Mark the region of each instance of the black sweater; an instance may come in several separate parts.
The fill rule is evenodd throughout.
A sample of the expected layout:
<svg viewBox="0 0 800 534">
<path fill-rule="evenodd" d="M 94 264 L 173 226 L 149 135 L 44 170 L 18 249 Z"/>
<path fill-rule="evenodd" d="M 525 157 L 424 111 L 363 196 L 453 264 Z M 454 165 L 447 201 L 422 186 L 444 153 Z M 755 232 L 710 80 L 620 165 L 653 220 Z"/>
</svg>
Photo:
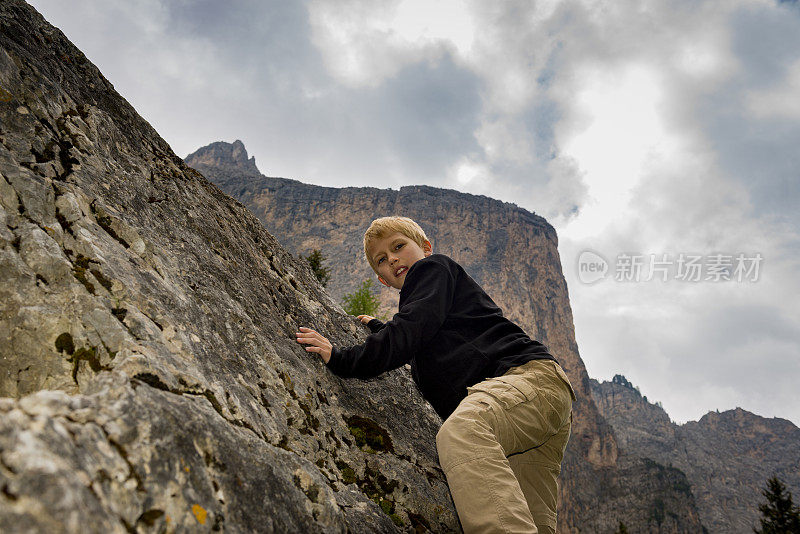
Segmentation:
<svg viewBox="0 0 800 534">
<path fill-rule="evenodd" d="M 504 317 L 501 310 L 457 262 L 443 254 L 433 254 L 414 263 L 407 272 L 400 296 L 398 313 L 385 324 L 375 319 L 367 324 L 373 333 L 368 336 L 364 344 L 348 348 L 333 347 L 328 366 L 331 371 L 342 377 L 370 378 L 410 362 L 413 378 L 424 396 L 443 419 L 447 418 L 467 394 L 467 388 L 487 378 L 499 376 L 512 368 L 534 359 L 555 359 L 544 345 L 532 339 L 517 325 Z"/>
</svg>

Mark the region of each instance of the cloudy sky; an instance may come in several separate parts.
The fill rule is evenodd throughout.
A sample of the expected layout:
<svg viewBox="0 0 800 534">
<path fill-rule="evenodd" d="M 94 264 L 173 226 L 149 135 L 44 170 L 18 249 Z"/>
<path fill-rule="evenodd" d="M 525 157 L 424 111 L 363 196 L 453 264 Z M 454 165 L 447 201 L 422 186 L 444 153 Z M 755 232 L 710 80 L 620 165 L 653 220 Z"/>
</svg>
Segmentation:
<svg viewBox="0 0 800 534">
<path fill-rule="evenodd" d="M 590 376 L 605 380 L 621 372 L 652 400 L 661 402 L 674 421 L 696 420 L 708 411 L 741 407 L 767 417 L 784 417 L 800 425 L 800 237 L 800 4 L 795 0 L 635 0 L 512 1 L 238 0 L 32 0 L 32 4 L 74 42 L 182 157 L 213 141 L 242 139 L 263 173 L 321 185 L 393 187 L 423 184 L 496 197 L 545 216 L 558 231 L 563 269 L 568 282 L 579 347 Z M 606 268 L 605 276 L 589 284 L 592 265 Z"/>
</svg>

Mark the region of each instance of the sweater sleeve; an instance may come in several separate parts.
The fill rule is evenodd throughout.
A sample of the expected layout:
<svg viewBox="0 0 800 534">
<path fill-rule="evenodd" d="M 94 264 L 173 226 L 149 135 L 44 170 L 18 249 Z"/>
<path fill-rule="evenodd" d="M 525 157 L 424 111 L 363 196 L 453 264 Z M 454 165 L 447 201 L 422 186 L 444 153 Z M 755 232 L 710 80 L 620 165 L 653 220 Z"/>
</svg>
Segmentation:
<svg viewBox="0 0 800 534">
<path fill-rule="evenodd" d="M 371 319 L 367 324 L 368 328 L 370 329 L 372 333 L 375 333 L 379 331 L 385 327 L 385 323 L 384 323 L 378 319 Z"/>
<path fill-rule="evenodd" d="M 435 261 L 420 260 L 409 269 L 403 289 L 400 308 L 397 314 L 378 331 L 369 335 L 364 344 L 346 348 L 333 347 L 330 360 L 327 365 L 332 372 L 343 377 L 369 378 L 399 367 L 410 361 L 412 356 L 434 337 L 447 316 L 454 296 L 455 282 L 454 276 L 447 267 Z"/>
</svg>

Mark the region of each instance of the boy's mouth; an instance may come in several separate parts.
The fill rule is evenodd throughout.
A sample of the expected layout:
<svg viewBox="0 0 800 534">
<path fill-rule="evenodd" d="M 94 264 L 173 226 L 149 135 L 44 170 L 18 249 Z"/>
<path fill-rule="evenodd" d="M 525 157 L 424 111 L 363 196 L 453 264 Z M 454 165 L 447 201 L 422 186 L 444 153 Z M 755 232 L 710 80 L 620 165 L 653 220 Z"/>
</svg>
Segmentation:
<svg viewBox="0 0 800 534">
<path fill-rule="evenodd" d="M 403 273 L 407 271 L 409 269 L 406 267 L 399 267 L 395 272 L 395 276 L 398 277 Z"/>
</svg>

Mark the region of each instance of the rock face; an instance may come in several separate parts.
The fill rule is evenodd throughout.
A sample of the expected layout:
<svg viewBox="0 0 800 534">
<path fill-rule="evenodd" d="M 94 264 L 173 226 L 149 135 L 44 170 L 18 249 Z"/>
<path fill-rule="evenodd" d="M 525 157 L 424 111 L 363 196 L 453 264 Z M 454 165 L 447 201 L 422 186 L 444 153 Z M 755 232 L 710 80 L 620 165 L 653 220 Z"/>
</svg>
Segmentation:
<svg viewBox="0 0 800 534">
<path fill-rule="evenodd" d="M 363 341 L 367 329 L 345 313 L 318 284 L 306 263 L 290 256 L 250 212 L 186 165 L 64 36 L 21 0 L 0 2 L 0 396 L 0 480 L 0 531 L 5 532 L 334 532 L 459 531 L 459 527 L 433 445 L 439 422 L 403 369 L 373 381 L 342 381 L 330 374 L 317 356 L 306 352 L 293 338 L 299 325 L 324 330 L 338 345 Z"/>
<path fill-rule="evenodd" d="M 733 534 L 750 531 L 758 522 L 759 512 L 757 507 L 764 499 L 761 493 L 769 477 L 776 475 L 783 480 L 794 496 L 800 495 L 800 429 L 789 421 L 777 418 L 767 419 L 738 408 L 720 413 L 710 412 L 697 421 L 679 425 L 672 423 L 662 408 L 649 402 L 623 377 L 618 375 L 610 382 L 592 381 L 592 393 L 601 412 L 614 428 L 621 449 L 629 454 L 674 467 L 685 474 L 696 500 L 702 522 L 712 532 Z"/>
<path fill-rule="evenodd" d="M 356 289 L 364 279 L 375 277 L 363 256 L 362 234 L 375 217 L 392 214 L 408 216 L 420 223 L 433 243 L 434 250 L 453 257 L 481 284 L 509 317 L 550 348 L 569 376 L 577 394 L 573 431 L 562 470 L 559 519 L 560 532 L 609 532 L 616 529 L 621 519 L 634 532 L 696 532 L 702 529 L 693 501 L 680 472 L 637 458 L 620 458 L 612 429 L 600 415 L 591 396 L 589 379 L 578 351 L 566 283 L 562 273 L 555 230 L 546 220 L 517 206 L 489 198 L 424 186 L 402 187 L 399 191 L 371 188 L 334 188 L 314 186 L 290 179 L 266 177 L 251 166 L 238 140 L 235 144 L 215 142 L 189 155 L 185 161 L 250 209 L 289 251 L 307 256 L 313 249 L 321 249 L 332 272 L 327 288 L 337 300 Z M 382 288 L 380 296 L 389 317 L 397 310 L 397 290 Z"/>
</svg>

